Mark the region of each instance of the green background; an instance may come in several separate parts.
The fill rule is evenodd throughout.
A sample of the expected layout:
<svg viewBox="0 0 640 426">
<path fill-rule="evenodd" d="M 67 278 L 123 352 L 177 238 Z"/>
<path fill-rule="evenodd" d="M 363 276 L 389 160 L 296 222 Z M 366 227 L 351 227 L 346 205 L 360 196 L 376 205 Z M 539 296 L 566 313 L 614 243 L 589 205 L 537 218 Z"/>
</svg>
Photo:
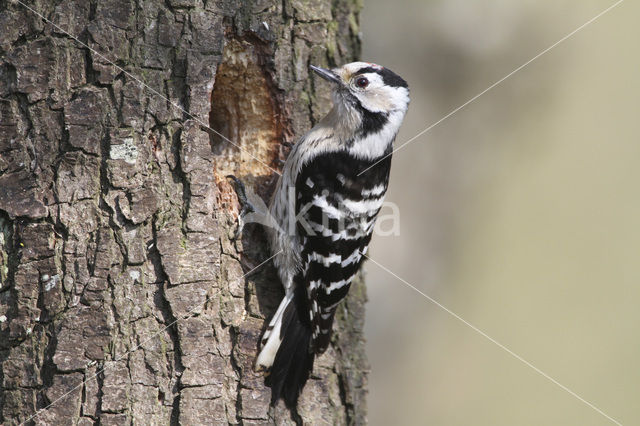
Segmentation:
<svg viewBox="0 0 640 426">
<path fill-rule="evenodd" d="M 399 237 L 374 237 L 370 256 L 621 423 L 640 424 L 640 306 L 640 25 L 640 4 L 627 0 L 395 154 L 388 200 L 398 204 L 402 216 Z M 600 425 L 615 424 L 369 261 L 367 265 L 369 296 L 366 331 L 371 366 L 369 408 L 370 424 L 489 425 Z M 363 59 L 385 65 L 407 79 L 412 89 L 412 105 L 395 145 L 400 145 L 616 2 L 612 1 L 466 1 L 458 0 L 393 2 L 368 0 L 361 17 L 364 47 Z"/>
</svg>

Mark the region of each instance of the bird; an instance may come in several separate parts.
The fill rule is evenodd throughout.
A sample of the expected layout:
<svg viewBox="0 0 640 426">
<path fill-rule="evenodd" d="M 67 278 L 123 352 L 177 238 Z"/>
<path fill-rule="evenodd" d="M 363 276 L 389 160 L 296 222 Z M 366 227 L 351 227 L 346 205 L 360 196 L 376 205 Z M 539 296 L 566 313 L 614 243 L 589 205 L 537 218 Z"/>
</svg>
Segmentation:
<svg viewBox="0 0 640 426">
<path fill-rule="evenodd" d="M 294 144 L 285 162 L 266 214 L 270 217 L 264 221 L 275 264 L 285 295 L 263 334 L 254 370 L 265 372 L 267 385 L 271 387 L 271 405 L 283 398 L 287 407 L 294 408 L 312 370 L 315 357 L 325 352 L 330 343 L 333 322 L 337 307 L 344 298 L 364 259 L 389 182 L 393 144 L 408 108 L 410 100 L 408 82 L 387 68 L 370 62 L 352 62 L 337 68 L 328 69 L 311 65 L 310 69 L 331 85 L 333 106 L 326 116 Z M 235 181 L 238 198 L 243 205 L 242 212 L 254 211 L 254 206 L 249 206 L 242 181 L 230 176 Z"/>
</svg>

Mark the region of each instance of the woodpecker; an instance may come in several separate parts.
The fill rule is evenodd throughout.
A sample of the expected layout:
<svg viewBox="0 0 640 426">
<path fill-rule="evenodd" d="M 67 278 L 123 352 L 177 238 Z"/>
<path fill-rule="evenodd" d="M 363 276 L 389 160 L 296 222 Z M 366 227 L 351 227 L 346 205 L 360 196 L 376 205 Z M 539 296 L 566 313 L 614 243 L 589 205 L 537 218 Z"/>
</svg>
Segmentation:
<svg viewBox="0 0 640 426">
<path fill-rule="evenodd" d="M 257 371 L 265 371 L 272 390 L 272 406 L 282 397 L 288 407 L 294 407 L 313 367 L 315 356 L 323 353 L 329 346 L 335 312 L 341 300 L 346 296 L 353 278 L 358 272 L 371 239 L 374 225 L 388 186 L 391 163 L 392 145 L 409 105 L 409 91 L 406 81 L 387 68 L 368 62 L 354 62 L 332 70 L 311 66 L 313 71 L 332 84 L 333 109 L 294 145 L 286 161 L 269 207 L 270 226 L 266 228 L 278 273 L 286 294 L 264 333 L 255 366 Z"/>
</svg>

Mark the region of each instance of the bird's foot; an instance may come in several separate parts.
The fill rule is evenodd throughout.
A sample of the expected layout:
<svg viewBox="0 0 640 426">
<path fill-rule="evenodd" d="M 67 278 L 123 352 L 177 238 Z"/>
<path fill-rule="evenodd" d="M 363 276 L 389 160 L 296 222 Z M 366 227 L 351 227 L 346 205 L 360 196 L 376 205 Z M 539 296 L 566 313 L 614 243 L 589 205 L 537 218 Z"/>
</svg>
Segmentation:
<svg viewBox="0 0 640 426">
<path fill-rule="evenodd" d="M 233 181 L 233 185 L 238 199 L 238 201 L 241 207 L 238 216 L 238 221 L 237 228 L 232 238 L 233 241 L 237 240 L 240 236 L 244 227 L 244 216 L 252 212 L 255 212 L 255 208 L 247 198 L 245 186 L 243 182 L 239 179 L 233 175 L 226 175 L 227 178 Z"/>
</svg>

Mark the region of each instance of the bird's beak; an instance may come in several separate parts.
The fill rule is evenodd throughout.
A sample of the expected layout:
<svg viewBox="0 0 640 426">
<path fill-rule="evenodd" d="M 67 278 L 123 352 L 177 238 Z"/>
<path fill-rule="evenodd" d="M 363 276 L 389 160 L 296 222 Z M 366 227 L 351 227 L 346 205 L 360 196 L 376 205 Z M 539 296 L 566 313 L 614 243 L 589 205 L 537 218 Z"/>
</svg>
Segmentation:
<svg viewBox="0 0 640 426">
<path fill-rule="evenodd" d="M 326 80 L 335 83 L 341 83 L 341 79 L 333 72 L 330 70 L 312 65 L 309 67 L 321 77 Z"/>
</svg>

